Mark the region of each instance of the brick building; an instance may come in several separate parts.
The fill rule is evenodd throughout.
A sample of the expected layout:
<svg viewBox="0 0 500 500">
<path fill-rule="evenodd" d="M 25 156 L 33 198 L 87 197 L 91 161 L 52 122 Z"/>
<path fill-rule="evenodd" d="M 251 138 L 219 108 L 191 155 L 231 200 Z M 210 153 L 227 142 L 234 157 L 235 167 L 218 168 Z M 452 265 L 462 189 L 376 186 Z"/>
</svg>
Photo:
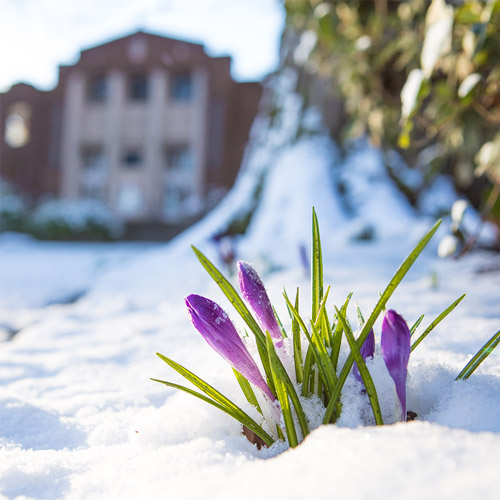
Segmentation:
<svg viewBox="0 0 500 500">
<path fill-rule="evenodd" d="M 209 57 L 201 45 L 141 32 L 137 33 L 82 51 L 77 64 L 60 67 L 58 84 L 53 91 L 43 92 L 25 84 L 17 84 L 0 96 L 0 175 L 34 197 L 52 193 L 64 198 L 95 198 L 101 200 L 126 221 L 181 221 L 190 215 L 213 188 L 231 186 L 236 176 L 261 94 L 260 83 L 236 83 L 230 77 L 230 57 Z"/>
</svg>

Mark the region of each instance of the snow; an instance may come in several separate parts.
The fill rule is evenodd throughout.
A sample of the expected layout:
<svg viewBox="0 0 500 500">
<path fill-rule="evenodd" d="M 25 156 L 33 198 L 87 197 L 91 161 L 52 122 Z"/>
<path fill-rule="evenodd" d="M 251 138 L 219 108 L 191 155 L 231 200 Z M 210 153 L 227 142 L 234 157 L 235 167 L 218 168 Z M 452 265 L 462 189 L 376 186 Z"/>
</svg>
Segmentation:
<svg viewBox="0 0 500 500">
<path fill-rule="evenodd" d="M 451 40 L 454 18 L 454 12 L 452 6 L 448 5 L 444 0 L 434 0 L 427 12 L 425 26 L 426 30 L 421 55 L 421 67 L 426 78 L 430 77 L 436 64 L 440 57 L 448 52 L 451 47 Z"/>
<path fill-rule="evenodd" d="M 493 352 L 468 381 L 455 382 L 455 377 L 474 353 L 497 331 L 500 323 L 499 254 L 476 252 L 454 261 L 437 258 L 438 238 L 429 245 L 387 305 L 402 314 L 410 325 L 425 312 L 417 336 L 440 312 L 464 292 L 468 296 L 409 357 L 408 408 L 418 414 L 418 421 L 374 428 L 369 408 L 355 377 L 349 377 L 343 395 L 343 412 L 337 426 L 318 426 L 297 449 L 289 450 L 283 442 L 259 450 L 245 439 L 238 423 L 222 412 L 186 394 L 151 381 L 149 377 L 182 383 L 181 378 L 154 354 L 158 351 L 192 370 L 254 415 L 246 403 L 227 363 L 212 350 L 190 324 L 183 298 L 190 293 L 205 295 L 220 304 L 243 335 L 243 326 L 231 305 L 202 268 L 188 245 L 194 244 L 222 267 L 212 236 L 238 213 L 249 209 L 256 177 L 264 179 L 260 202 L 244 237 L 235 238 L 234 245 L 238 259 L 253 261 L 286 328 L 291 326 L 281 292 L 301 288 L 300 311 L 310 310 L 309 278 L 300 255 L 310 244 L 312 204 L 316 207 L 322 235 L 325 284 L 332 284 L 329 307 L 342 304 L 350 291 L 367 317 L 394 272 L 433 221 L 418 214 L 398 192 L 384 171 L 379 151 L 358 143 L 343 160 L 323 133 L 298 136 L 300 97 L 285 91 L 293 87 L 293 75 L 287 73 L 274 83 L 281 91 L 274 125 L 270 128 L 262 116 L 254 128 L 253 143 L 235 187 L 208 216 L 168 244 L 110 244 L 44 243 L 13 235 L 0 236 L 0 324 L 5 332 L 0 350 L 0 499 L 201 498 L 271 498 L 414 499 L 428 497 L 454 500 L 465 497 L 496 500 L 500 451 L 500 352 Z M 394 388 L 380 357 L 380 321 L 375 325 L 376 353 L 368 365 L 378 389 L 384 419 L 390 423 L 395 419 Z M 322 420 L 315 399 L 306 404 L 313 423 Z M 360 231 L 370 227 L 375 237 L 368 241 L 359 238 Z M 257 352 L 251 338 L 243 337 L 251 353 Z M 352 324 L 357 325 L 354 306 L 349 313 Z M 229 278 L 235 284 L 234 267 Z"/>
<path fill-rule="evenodd" d="M 349 209 L 354 214 L 355 218 L 350 227 L 369 230 L 374 237 L 386 239 L 399 235 L 416 224 L 416 215 L 409 203 L 395 185 L 389 182 L 380 151 L 361 142 L 349 153 L 347 157 L 340 166 L 340 180 L 348 194 Z M 356 238 L 356 233 L 351 236 Z"/>
<path fill-rule="evenodd" d="M 321 427 L 312 433 L 298 449 L 285 451 L 283 443 L 259 451 L 240 434 L 239 425 L 214 408 L 185 395 L 150 381 L 149 377 L 179 380 L 154 354 L 157 350 L 187 366 L 244 405 L 229 368 L 206 344 L 190 324 L 182 301 L 186 292 L 201 293 L 215 299 L 236 321 L 236 314 L 191 255 L 189 248 L 179 251 L 183 237 L 169 245 L 136 246 L 47 243 L 12 238 L 2 246 L 2 322 L 14 320 L 14 313 L 37 316 L 11 340 L 0 345 L 0 444 L 0 498 L 155 498 L 163 494 L 175 498 L 198 498 L 208 491 L 210 498 L 253 498 L 257 492 L 248 483 L 258 478 L 258 490 L 283 498 L 331 498 L 333 484 L 340 498 L 414 498 L 430 495 L 453 499 L 467 495 L 496 498 L 497 469 L 500 458 L 500 357 L 495 351 L 466 383 L 453 379 L 473 353 L 499 328 L 498 256 L 478 253 L 459 261 L 439 261 L 431 250 L 425 253 L 389 304 L 412 322 L 425 311 L 424 326 L 463 291 L 469 296 L 411 356 L 409 370 L 408 407 L 418 413 L 420 421 L 377 428 L 364 425 L 370 416 L 365 404 L 352 379 L 345 391 L 344 413 L 338 426 Z M 397 243 L 324 244 L 325 280 L 334 284 L 333 302 L 339 304 L 351 289 L 362 309 L 368 312 L 397 266 L 412 247 L 404 238 Z M 301 284 L 304 311 L 308 303 L 307 280 L 298 262 L 263 278 L 282 321 L 287 318 L 281 294 L 283 284 L 290 290 Z M 371 369 L 378 385 L 388 387 L 381 399 L 384 416 L 390 419 L 394 401 L 389 380 L 376 356 Z M 58 288 L 62 294 L 83 288 L 88 292 L 75 303 L 48 306 Z M 288 239 L 277 232 L 274 239 L 268 234 L 268 247 L 287 252 Z M 326 231 L 330 222 L 320 219 L 320 226 Z M 481 270 L 497 265 L 496 271 L 486 273 Z M 30 292 L 22 303 L 22 291 Z M 74 267 L 63 261 L 64 254 Z M 117 274 L 123 277 L 118 287 Z"/>
<path fill-rule="evenodd" d="M 330 141 L 325 136 L 317 136 L 312 139 L 308 138 L 297 141 L 294 145 L 278 154 L 262 195 L 261 203 L 254 214 L 244 242 L 240 245 L 239 252 L 254 261 L 262 261 L 272 268 L 299 264 L 301 244 L 308 244 L 311 224 L 311 207 L 314 206 L 318 216 L 324 222 L 326 233 L 337 232 L 344 224 L 346 218 L 335 191 L 334 180 L 331 175 L 331 168 L 337 154 Z M 276 252 L 274 247 L 268 244 L 273 240 L 278 241 L 287 252 Z M 283 183 L 279 181 L 286 177 L 289 182 Z"/>
<path fill-rule="evenodd" d="M 424 78 L 424 74 L 421 69 L 417 68 L 411 70 L 408 76 L 408 78 L 403 87 L 401 93 L 402 110 L 401 112 L 404 119 L 408 118 L 414 110 L 417 104 L 417 100 Z"/>
</svg>

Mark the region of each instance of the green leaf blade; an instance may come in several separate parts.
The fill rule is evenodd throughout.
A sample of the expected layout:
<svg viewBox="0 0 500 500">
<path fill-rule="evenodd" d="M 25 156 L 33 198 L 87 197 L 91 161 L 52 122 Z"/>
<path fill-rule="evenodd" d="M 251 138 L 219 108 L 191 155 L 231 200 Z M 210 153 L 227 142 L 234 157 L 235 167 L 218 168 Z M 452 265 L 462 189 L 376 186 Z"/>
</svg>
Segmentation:
<svg viewBox="0 0 500 500">
<path fill-rule="evenodd" d="M 292 319 L 292 324 L 293 350 L 294 364 L 297 383 L 302 383 L 304 376 L 303 363 L 302 348 L 301 343 L 300 328 L 299 324 L 295 317 L 289 308 L 287 303 L 288 310 Z M 296 311 L 299 311 L 299 290 L 297 287 L 295 302 L 294 306 Z M 286 297 L 286 291 L 285 294 Z"/>
<path fill-rule="evenodd" d="M 294 447 L 298 445 L 298 439 L 289 398 L 288 396 L 286 384 L 285 385 L 281 364 L 277 355 L 271 338 L 269 333 L 266 334 L 266 343 L 274 384 L 276 388 L 278 400 L 280 404 L 288 440 L 290 447 Z"/>
<path fill-rule="evenodd" d="M 322 252 L 320 238 L 319 226 L 316 213 L 313 207 L 312 222 L 312 282 L 312 318 L 316 318 L 323 296 L 323 271 Z"/>
<path fill-rule="evenodd" d="M 263 413 L 256 396 L 248 380 L 239 372 L 233 368 L 233 372 L 242 391 L 250 405 L 254 406 L 261 414 Z"/>
<path fill-rule="evenodd" d="M 410 336 L 412 336 L 415 332 L 418 327 L 421 323 L 424 318 L 425 315 L 423 313 L 416 321 L 412 326 L 410 329 Z"/>
<path fill-rule="evenodd" d="M 455 380 L 467 380 L 470 376 L 491 353 L 497 346 L 500 342 L 500 329 L 487 341 L 463 369 L 456 378 Z"/>
<path fill-rule="evenodd" d="M 438 316 L 426 329 L 415 342 L 411 345 L 411 353 L 427 336 L 446 316 L 451 313 L 464 298 L 466 294 L 464 294 L 456 300 L 449 306 L 440 314 Z"/>
<path fill-rule="evenodd" d="M 337 370 L 338 361 L 341 347 L 342 337 L 342 324 L 338 321 L 333 334 L 332 350 L 331 353 L 331 359 L 335 370 Z M 348 306 L 353 295 L 353 292 L 350 292 L 347 297 L 341 309 L 342 314 L 345 316 L 347 311 Z"/>
</svg>

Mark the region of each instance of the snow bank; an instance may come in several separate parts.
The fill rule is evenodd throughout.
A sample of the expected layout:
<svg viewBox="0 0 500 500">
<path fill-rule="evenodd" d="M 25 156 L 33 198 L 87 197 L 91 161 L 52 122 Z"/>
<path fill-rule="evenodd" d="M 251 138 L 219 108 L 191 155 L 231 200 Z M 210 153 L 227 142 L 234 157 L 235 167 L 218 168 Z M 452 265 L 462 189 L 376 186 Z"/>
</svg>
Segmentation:
<svg viewBox="0 0 500 500">
<path fill-rule="evenodd" d="M 185 289 L 209 296 L 220 302 L 234 320 L 237 315 L 186 249 L 173 260 L 159 258 L 171 251 L 160 245 L 140 254 L 141 268 L 119 253 L 109 256 L 107 268 L 114 262 L 128 284 L 127 300 L 120 300 L 116 281 L 100 275 L 95 291 L 73 304 L 37 309 L 37 320 L 24 326 L 11 342 L 0 343 L 0 494 L 5 498 L 155 498 L 162 496 L 190 499 L 206 495 L 216 498 L 253 498 L 262 491 L 283 498 L 331 498 L 333 487 L 341 498 L 414 498 L 433 495 L 445 499 L 480 494 L 483 499 L 495 499 L 500 439 L 500 353 L 494 352 L 470 381 L 458 383 L 452 380 L 471 355 L 499 326 L 498 272 L 482 272 L 499 264 L 497 256 L 477 254 L 458 262 L 440 261 L 427 252 L 389 303 L 411 322 L 425 311 L 424 326 L 463 291 L 469 296 L 411 356 L 409 370 L 408 406 L 419 414 L 419 422 L 377 428 L 363 426 L 371 420 L 366 400 L 358 391 L 345 392 L 344 413 L 338 426 L 317 428 L 298 449 L 285 451 L 282 443 L 260 452 L 241 435 L 238 424 L 219 411 L 195 399 L 150 381 L 149 376 L 175 381 L 179 378 L 153 354 L 158 350 L 194 370 L 240 404 L 245 404 L 228 366 L 206 344 L 190 325 L 182 300 Z M 352 289 L 363 311 L 369 311 L 394 270 L 411 248 L 411 243 L 324 246 L 325 280 L 333 285 L 332 302 L 339 304 Z M 303 293 L 302 311 L 307 307 L 307 280 L 299 266 L 265 276 L 269 294 L 283 320 L 287 318 L 281 294 L 283 284 L 290 290 L 298 283 Z M 45 244 L 27 241 L 21 254 L 18 241 L 18 260 L 11 253 L 9 265 L 22 277 L 25 261 L 43 262 L 49 254 L 39 253 Z M 381 402 L 386 416 L 392 411 L 394 401 L 390 389 Z M 102 247 L 88 246 L 88 261 L 102 258 Z M 8 298 L 10 288 L 16 290 L 16 272 L 3 281 Z M 66 282 L 80 282 L 79 273 L 65 269 Z M 53 244 L 53 253 L 68 251 L 68 245 Z M 143 295 L 147 281 L 155 293 Z M 172 282 L 164 282 L 157 276 L 171 275 Z M 389 383 L 380 373 L 377 384 Z"/>
<path fill-rule="evenodd" d="M 291 146 L 282 150 L 275 160 L 274 166 L 270 172 L 263 191 L 261 201 L 253 217 L 248 231 L 238 249 L 239 253 L 254 261 L 262 261 L 273 267 L 289 267 L 298 265 L 300 257 L 299 250 L 301 245 L 309 245 L 311 229 L 311 207 L 314 207 L 323 224 L 324 235 L 335 234 L 347 221 L 332 177 L 332 165 L 336 161 L 338 154 L 331 141 L 325 135 L 301 139 Z M 274 242 L 279 242 L 283 251 L 277 252 Z"/>
</svg>

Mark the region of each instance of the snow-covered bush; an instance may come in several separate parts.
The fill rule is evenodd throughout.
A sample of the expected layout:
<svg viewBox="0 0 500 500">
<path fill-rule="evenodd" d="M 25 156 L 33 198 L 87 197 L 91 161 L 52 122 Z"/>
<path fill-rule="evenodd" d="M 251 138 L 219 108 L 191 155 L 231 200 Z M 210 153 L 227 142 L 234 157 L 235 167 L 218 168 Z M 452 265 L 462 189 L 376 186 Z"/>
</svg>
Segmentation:
<svg viewBox="0 0 500 500">
<path fill-rule="evenodd" d="M 32 215 L 29 224 L 30 232 L 38 238 L 45 239 L 65 240 L 74 239 L 116 239 L 123 233 L 123 227 L 121 223 L 104 204 L 96 200 L 87 199 L 79 200 L 49 200 L 38 206 Z"/>
<path fill-rule="evenodd" d="M 343 0 L 332 2 L 312 0 L 284 0 L 287 17 L 281 52 L 292 54 L 284 64 L 296 66 L 300 72 L 301 94 L 314 97 L 321 84 L 343 102 L 343 113 L 333 113 L 329 105 L 320 107 L 325 123 L 330 123 L 331 135 L 339 139 L 340 146 L 346 146 L 345 139 L 367 137 L 389 155 L 395 150 L 407 166 L 403 170 L 387 165 L 390 175 L 413 205 L 428 211 L 422 196 L 440 174 L 449 175 L 461 196 L 466 196 L 476 210 L 482 212 L 485 218 L 500 226 L 500 144 L 498 103 L 500 96 L 500 45 L 497 40 L 500 27 L 500 2 L 477 0 L 458 2 L 441 0 L 402 2 Z M 442 200 L 439 205 L 446 211 L 451 207 Z"/>
<path fill-rule="evenodd" d="M 18 194 L 15 191 L 10 184 L 5 181 L 0 179 L 0 231 L 21 231 L 24 225 L 27 209 L 25 200 Z"/>
</svg>

